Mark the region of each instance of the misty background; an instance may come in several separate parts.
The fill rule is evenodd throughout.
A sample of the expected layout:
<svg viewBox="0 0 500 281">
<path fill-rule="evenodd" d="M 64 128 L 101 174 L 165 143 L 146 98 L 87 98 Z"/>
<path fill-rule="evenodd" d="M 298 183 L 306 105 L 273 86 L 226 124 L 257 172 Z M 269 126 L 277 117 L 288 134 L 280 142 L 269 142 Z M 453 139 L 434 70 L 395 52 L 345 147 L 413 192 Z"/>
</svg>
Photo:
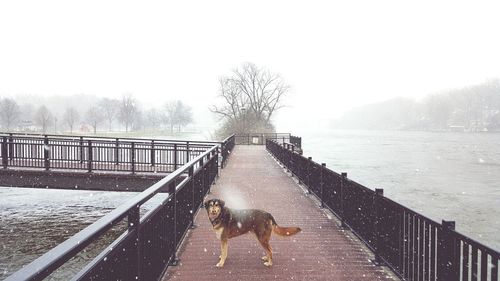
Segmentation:
<svg viewBox="0 0 500 281">
<path fill-rule="evenodd" d="M 500 2 L 496 1 L 401 1 L 393 0 L 315 1 L 265 0 L 245 1 L 106 1 L 20 0 L 0 2 L 0 131 L 148 137 L 173 137 L 185 139 L 220 139 L 231 132 L 260 131 L 288 132 L 301 137 L 304 154 L 338 172 L 347 172 L 350 178 L 370 188 L 384 188 L 384 195 L 435 220 L 457 220 L 457 230 L 500 250 L 500 190 L 498 186 L 500 170 L 500 39 L 498 35 Z M 29 217 L 43 197 L 43 211 L 76 214 L 118 206 L 120 199 L 114 194 L 79 196 L 90 208 L 75 208 L 67 198 L 52 196 L 52 191 L 2 188 L 1 208 L 12 208 L 2 216 L 31 230 L 32 221 L 60 223 L 60 219 L 40 211 L 40 217 Z M 2 228 L 9 241 L 29 246 L 22 234 L 39 238 L 40 233 Z M 253 77 L 277 91 L 253 91 L 245 87 Z M 0 279 L 23 265 L 24 261 L 14 265 L 0 260 Z M 60 232 L 55 226 L 42 229 Z M 256 92 L 263 99 L 251 99 Z M 104 214 L 88 213 L 96 218 Z"/>
<path fill-rule="evenodd" d="M 0 3 L 0 97 L 15 99 L 21 107 L 29 101 L 35 110 L 44 103 L 59 120 L 66 107 L 75 107 L 83 117 L 88 107 L 96 101 L 94 97 L 117 99 L 128 93 L 136 97 L 143 111 L 160 107 L 170 101 L 181 101 L 192 108 L 193 122 L 188 126 L 216 128 L 218 119 L 209 112 L 209 107 L 218 103 L 219 78 L 248 61 L 279 74 L 290 86 L 290 90 L 283 100 L 285 107 L 275 114 L 272 121 L 277 131 L 303 132 L 339 126 L 371 127 L 361 121 L 334 122 L 352 108 L 387 101 L 398 97 L 415 101 L 417 107 L 430 95 L 480 85 L 500 77 L 500 39 L 495 36 L 500 19 L 496 15 L 497 3 L 486 1 L 420 1 L 416 3 L 404 3 L 397 1 L 354 1 L 335 3 L 328 1 L 315 1 L 306 5 L 293 1 L 255 1 L 251 4 L 238 1 L 167 3 L 156 1 L 140 4 L 128 1 L 89 1 L 84 3 L 17 1 Z M 426 129 L 441 126 L 427 125 L 408 121 L 403 124 L 381 125 L 383 118 L 377 127 Z M 453 105 L 449 125 L 460 125 L 458 113 L 454 112 L 459 106 Z M 430 111 L 426 109 L 416 111 L 417 120 Z"/>
</svg>

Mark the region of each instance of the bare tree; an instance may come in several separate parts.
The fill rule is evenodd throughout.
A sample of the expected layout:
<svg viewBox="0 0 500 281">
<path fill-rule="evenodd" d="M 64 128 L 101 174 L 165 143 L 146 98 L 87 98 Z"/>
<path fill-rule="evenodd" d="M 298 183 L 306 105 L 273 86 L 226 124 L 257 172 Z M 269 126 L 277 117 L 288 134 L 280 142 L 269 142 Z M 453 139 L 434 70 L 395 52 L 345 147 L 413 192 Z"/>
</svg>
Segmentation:
<svg viewBox="0 0 500 281">
<path fill-rule="evenodd" d="M 131 126 L 132 130 L 136 131 L 145 130 L 146 126 L 145 125 L 145 120 L 143 112 L 141 110 L 137 110 L 134 115 Z"/>
<path fill-rule="evenodd" d="M 147 128 L 151 128 L 155 129 L 159 127 L 161 123 L 162 119 L 162 117 L 159 111 L 155 108 L 151 108 L 146 112 L 145 121 L 146 122 L 145 127 Z"/>
<path fill-rule="evenodd" d="M 99 107 L 100 107 L 102 111 L 102 114 L 107 121 L 108 125 L 108 130 L 111 131 L 112 127 L 113 121 L 119 112 L 120 106 L 120 101 L 116 99 L 104 98 L 103 97 L 99 103 Z"/>
<path fill-rule="evenodd" d="M 191 107 L 187 105 L 180 101 L 179 101 L 177 105 L 177 119 L 178 123 L 177 124 L 179 133 L 181 131 L 181 127 L 183 127 L 193 122 L 192 109 Z"/>
<path fill-rule="evenodd" d="M 7 131 L 11 130 L 12 126 L 19 120 L 20 112 L 20 108 L 16 101 L 12 99 L 8 98 L 7 98 L 0 100 L 0 120 L 2 125 Z"/>
<path fill-rule="evenodd" d="M 165 123 L 169 125 L 170 128 L 170 132 L 173 133 L 173 130 L 174 126 L 177 122 L 176 117 L 176 101 L 168 101 L 164 106 L 164 113 L 163 118 Z"/>
<path fill-rule="evenodd" d="M 288 92 L 289 86 L 285 84 L 283 78 L 278 74 L 273 74 L 268 71 L 258 67 L 254 64 L 250 63 L 246 63 L 239 69 L 234 70 L 234 81 L 243 95 L 244 95 L 248 105 L 248 109 L 252 111 L 258 121 L 264 121 L 265 123 L 269 123 L 271 117 L 276 110 L 282 107 L 281 103 L 281 99 L 284 94 Z"/>
<path fill-rule="evenodd" d="M 49 125 L 52 124 L 53 119 L 53 115 L 45 105 L 41 105 L 38 109 L 35 114 L 34 119 L 35 117 L 35 123 L 40 126 L 41 126 L 43 134 L 44 133 L 46 133 Z"/>
<path fill-rule="evenodd" d="M 76 122 L 78 122 L 80 117 L 76 109 L 72 107 L 70 107 L 66 109 L 63 116 L 63 122 L 65 122 L 68 126 L 70 129 L 71 134 L 73 132 L 73 128 Z"/>
<path fill-rule="evenodd" d="M 241 67 L 234 70 L 231 76 L 220 78 L 220 92 L 219 94 L 223 101 L 222 106 L 212 106 L 211 111 L 217 114 L 226 120 L 225 129 L 231 131 L 238 130 L 249 131 L 272 127 L 271 123 L 271 119 L 274 113 L 283 106 L 282 102 L 283 98 L 289 91 L 290 87 L 286 84 L 281 76 L 259 67 L 252 63 L 245 63 Z"/>
<path fill-rule="evenodd" d="M 96 134 L 98 125 L 102 123 L 103 119 L 103 115 L 99 108 L 95 106 L 93 106 L 89 108 L 86 114 L 86 121 L 92 126 L 94 133 L 95 134 Z"/>
<path fill-rule="evenodd" d="M 215 105 L 210 109 L 214 112 L 218 114 L 223 118 L 231 120 L 235 120 L 242 117 L 242 109 L 249 105 L 245 95 L 243 95 L 238 85 L 234 79 L 228 77 L 224 77 L 219 79 L 220 87 L 219 94 L 222 99 L 224 104 L 221 106 L 217 106 Z"/>
<path fill-rule="evenodd" d="M 170 126 L 171 134 L 175 126 L 177 126 L 179 133 L 182 127 L 192 122 L 193 118 L 192 117 L 192 111 L 191 107 L 185 104 L 179 100 L 171 101 L 166 103 L 164 107 L 165 109 L 164 121 Z"/>
<path fill-rule="evenodd" d="M 125 125 L 126 131 L 127 132 L 128 132 L 129 128 L 132 124 L 135 116 L 138 110 L 137 102 L 133 95 L 131 94 L 124 94 L 120 103 L 119 114 L 119 118 L 121 122 Z"/>
</svg>

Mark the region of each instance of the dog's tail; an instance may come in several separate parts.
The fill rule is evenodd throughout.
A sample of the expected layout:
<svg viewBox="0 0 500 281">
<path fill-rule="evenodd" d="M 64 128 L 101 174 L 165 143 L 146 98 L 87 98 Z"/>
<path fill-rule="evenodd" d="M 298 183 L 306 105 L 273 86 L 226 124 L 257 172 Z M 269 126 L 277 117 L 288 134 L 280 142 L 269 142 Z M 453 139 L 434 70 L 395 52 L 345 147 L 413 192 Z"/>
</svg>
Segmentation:
<svg viewBox="0 0 500 281">
<path fill-rule="evenodd" d="M 273 232 L 281 236 L 290 236 L 295 234 L 301 231 L 301 228 L 297 227 L 282 227 L 278 226 L 275 220 L 271 215 L 270 217 L 273 228 Z"/>
</svg>

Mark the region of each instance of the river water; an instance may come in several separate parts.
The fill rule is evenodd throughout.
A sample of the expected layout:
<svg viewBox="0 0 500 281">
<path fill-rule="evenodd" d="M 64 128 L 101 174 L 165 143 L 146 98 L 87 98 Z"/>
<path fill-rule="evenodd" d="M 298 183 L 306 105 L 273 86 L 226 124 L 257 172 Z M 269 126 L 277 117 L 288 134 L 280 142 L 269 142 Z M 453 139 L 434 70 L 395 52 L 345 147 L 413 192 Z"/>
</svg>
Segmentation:
<svg viewBox="0 0 500 281">
<path fill-rule="evenodd" d="M 326 163 L 328 167 L 337 172 L 347 172 L 349 178 L 371 188 L 384 188 L 384 195 L 439 222 L 443 219 L 457 221 L 457 230 L 496 249 L 500 250 L 500 134 L 435 133 L 431 132 L 351 131 L 330 131 L 321 133 L 302 133 L 304 155 L 313 157 L 313 161 Z M 135 193 L 64 190 L 0 188 L 0 281 L 13 272 L 136 195 Z M 51 279 L 65 279 L 80 268 L 83 261 L 88 261 L 107 245 L 116 236 L 121 225 L 87 251 L 83 252 L 60 274 Z M 161 198 L 157 197 L 145 206 L 145 210 L 158 203 Z"/>
<path fill-rule="evenodd" d="M 11 274 L 92 223 L 120 205 L 133 198 L 138 193 L 128 192 L 110 192 L 96 191 L 40 189 L 0 187 L 0 280 L 4 279 Z M 63 267 L 50 276 L 49 280 L 68 280 L 81 269 L 83 265 L 94 257 L 122 233 L 126 226 L 126 222 L 122 221 L 102 238 L 90 245 L 75 258 L 71 260 Z M 145 204 L 141 210 L 142 214 L 160 203 L 162 199 L 166 198 L 166 194 L 158 194 Z"/>
<path fill-rule="evenodd" d="M 456 230 L 500 251 L 500 134 L 484 133 L 419 132 L 399 131 L 370 131 L 334 130 L 321 133 L 302 133 L 304 156 L 311 156 L 317 163 L 326 163 L 327 167 L 337 172 L 347 172 L 349 178 L 372 189 L 384 188 L 384 195 L 440 223 L 442 219 L 456 221 Z"/>
</svg>

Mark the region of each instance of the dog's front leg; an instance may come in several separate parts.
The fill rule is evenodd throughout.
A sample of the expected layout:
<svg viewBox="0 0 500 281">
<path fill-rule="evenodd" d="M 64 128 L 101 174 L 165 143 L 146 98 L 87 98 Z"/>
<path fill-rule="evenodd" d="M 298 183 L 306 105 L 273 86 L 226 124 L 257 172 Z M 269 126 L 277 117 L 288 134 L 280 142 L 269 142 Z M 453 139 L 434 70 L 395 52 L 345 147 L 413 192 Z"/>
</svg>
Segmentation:
<svg viewBox="0 0 500 281">
<path fill-rule="evenodd" d="M 216 265 L 216 267 L 223 267 L 224 264 L 227 257 L 228 251 L 228 240 L 226 239 L 222 239 L 221 242 L 221 253 L 220 260 Z"/>
</svg>

